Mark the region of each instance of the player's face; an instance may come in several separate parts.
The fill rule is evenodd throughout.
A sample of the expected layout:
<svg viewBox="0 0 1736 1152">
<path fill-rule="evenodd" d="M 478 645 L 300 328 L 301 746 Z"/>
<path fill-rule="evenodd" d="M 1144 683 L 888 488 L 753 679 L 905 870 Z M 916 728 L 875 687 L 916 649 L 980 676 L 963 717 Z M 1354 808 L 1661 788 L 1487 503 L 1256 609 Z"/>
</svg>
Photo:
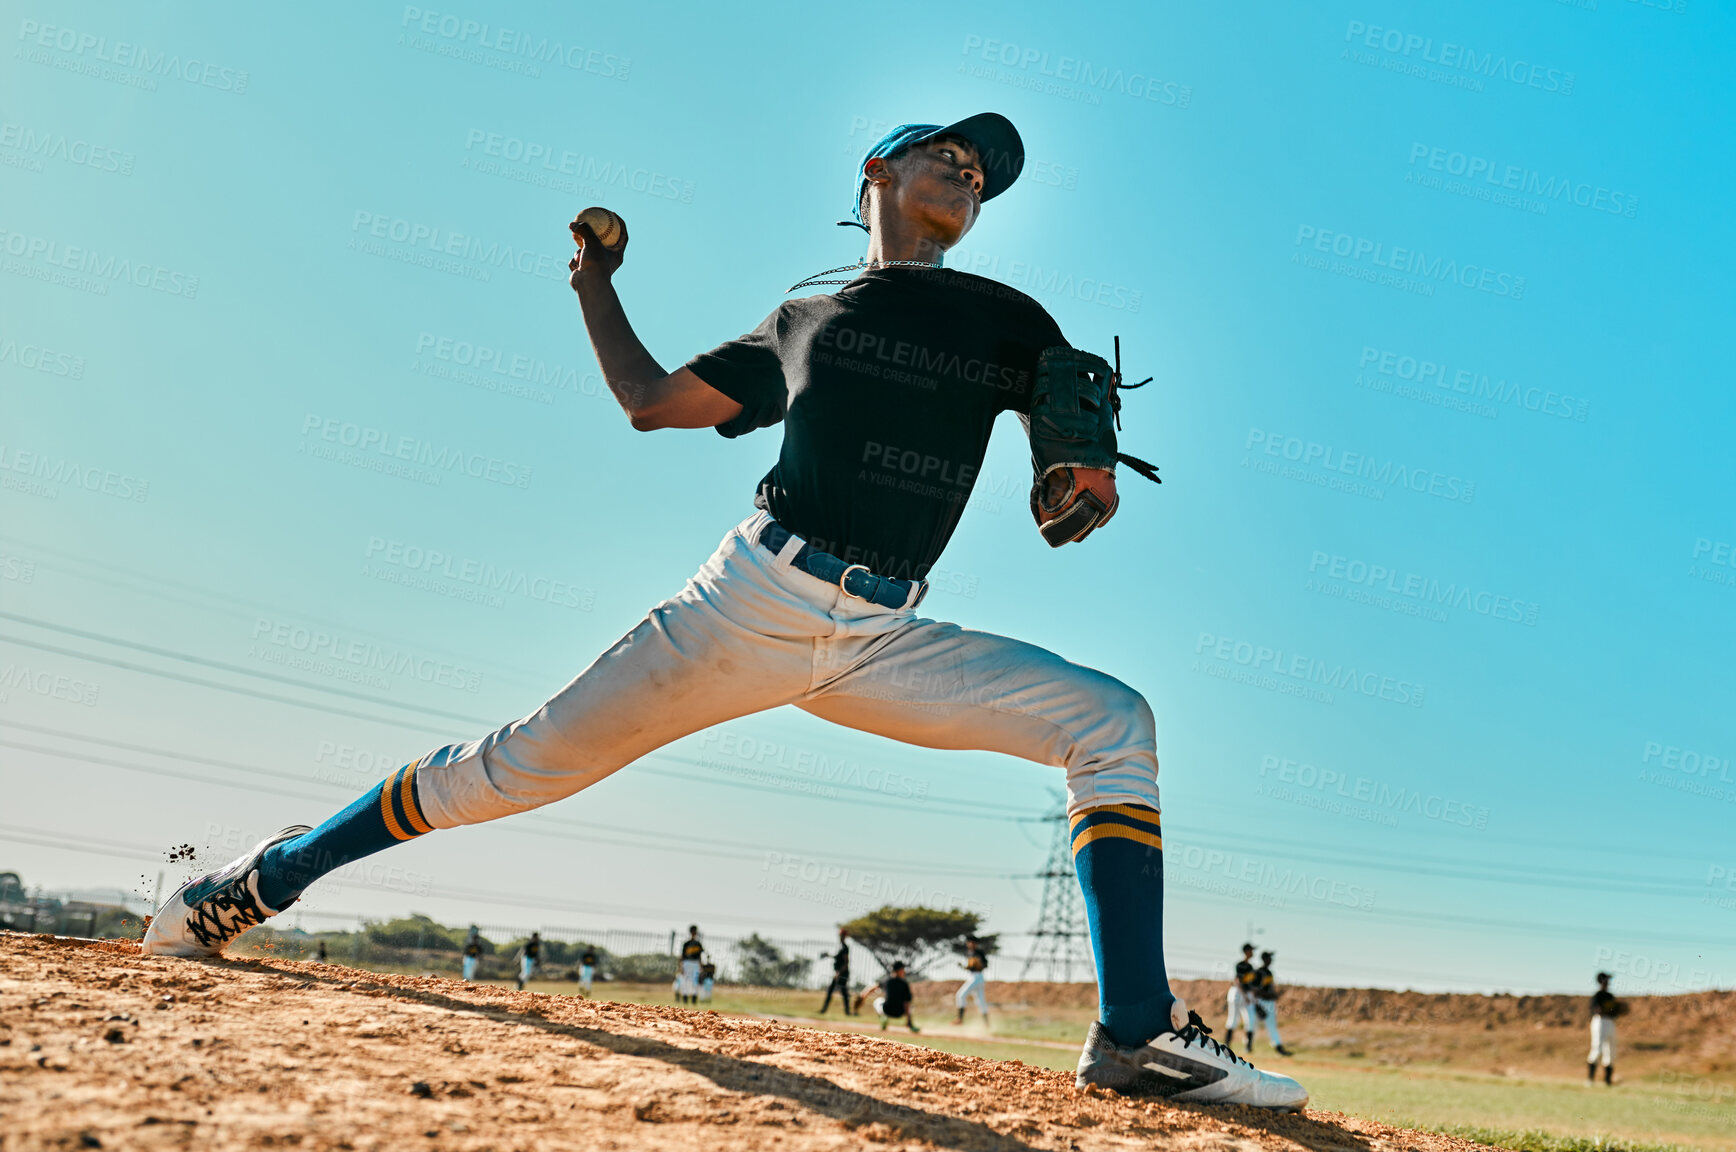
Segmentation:
<svg viewBox="0 0 1736 1152">
<path fill-rule="evenodd" d="M 911 148 L 895 167 L 891 201 L 895 209 L 944 247 L 952 247 L 971 229 L 980 213 L 983 182 L 982 163 L 973 145 L 954 137 L 942 137 Z"/>
</svg>

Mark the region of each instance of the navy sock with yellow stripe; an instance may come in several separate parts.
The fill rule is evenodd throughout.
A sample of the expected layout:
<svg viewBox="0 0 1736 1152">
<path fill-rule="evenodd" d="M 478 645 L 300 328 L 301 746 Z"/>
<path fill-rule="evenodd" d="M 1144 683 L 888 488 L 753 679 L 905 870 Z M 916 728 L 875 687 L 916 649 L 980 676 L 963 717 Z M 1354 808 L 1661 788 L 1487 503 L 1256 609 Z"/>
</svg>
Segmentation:
<svg viewBox="0 0 1736 1152">
<path fill-rule="evenodd" d="M 1082 890 L 1098 976 L 1100 1021 L 1119 1045 L 1139 1045 L 1171 1028 L 1170 1007 L 1173 1000 L 1165 968 L 1162 925 L 1163 881 L 1160 815 L 1156 809 L 1135 804 L 1112 804 L 1075 814 L 1070 823 L 1075 870 Z"/>
<path fill-rule="evenodd" d="M 314 830 L 270 848 L 261 861 L 258 894 L 267 907 L 281 910 L 318 878 L 345 865 L 432 830 L 422 815 L 417 792 L 415 764 L 400 769 Z"/>
</svg>

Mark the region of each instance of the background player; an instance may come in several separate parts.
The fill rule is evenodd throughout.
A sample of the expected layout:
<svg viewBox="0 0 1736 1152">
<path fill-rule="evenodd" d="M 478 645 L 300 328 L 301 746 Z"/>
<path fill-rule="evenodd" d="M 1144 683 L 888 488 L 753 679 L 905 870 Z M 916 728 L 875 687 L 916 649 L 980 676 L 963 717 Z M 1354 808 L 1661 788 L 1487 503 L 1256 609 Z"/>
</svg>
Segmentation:
<svg viewBox="0 0 1736 1152">
<path fill-rule="evenodd" d="M 1264 1023 L 1274 1050 L 1281 1055 L 1288 1056 L 1293 1055 L 1282 1043 L 1278 1027 L 1278 1003 L 1279 991 L 1270 965 L 1276 954 L 1269 950 L 1260 952 L 1261 964 L 1256 970 L 1253 987 L 1255 1015 Z M 1253 1051 L 1250 1040 L 1249 1052 Z"/>
<path fill-rule="evenodd" d="M 1063 771 L 1074 855 L 1099 979 L 1099 1018 L 1088 1030 L 1076 1082 L 1192 1100 L 1299 1109 L 1307 1095 L 1294 1080 L 1255 1069 L 1217 1042 L 1170 990 L 1163 959 L 1161 837 L 1154 714 L 1142 696 L 1123 682 L 1028 643 L 918 616 L 915 610 L 969 500 L 1000 412 L 1024 415 L 1034 458 L 1048 461 L 1033 492 L 1063 508 L 1040 525 L 1068 524 L 1082 508 L 1093 527 L 1116 505 L 1114 431 L 1106 404 L 1031 412 L 1087 388 L 1101 402 L 1108 366 L 1075 372 L 1081 356 L 1038 302 L 1002 283 L 942 267 L 943 258 L 1020 174 L 1025 146 L 1007 118 L 988 112 L 950 124 L 902 124 L 876 143 L 851 176 L 852 213 L 870 236 L 859 272 L 841 291 L 784 301 L 758 328 L 668 372 L 638 340 L 613 282 L 629 244 L 625 229 L 609 248 L 579 220 L 570 277 L 604 378 L 635 429 L 712 428 L 729 438 L 782 422 L 784 439 L 754 501 L 757 510 L 729 532 L 693 578 L 542 706 L 481 739 L 444 746 L 403 767 L 317 828 L 287 827 L 226 867 L 187 882 L 160 908 L 143 941 L 149 953 L 206 956 L 295 901 L 320 875 L 408 839 L 537 808 L 572 795 L 673 740 L 744 715 L 791 704 L 831 721 L 926 747 L 998 751 Z M 602 555 L 624 543 L 621 517 L 610 517 L 577 543 Z M 838 341 L 904 360 L 906 369 L 887 376 L 875 356 L 837 355 Z M 1056 459 L 1074 442 L 1091 458 Z M 1090 422 L 1090 435 L 1070 438 L 1069 428 Z"/>
<path fill-rule="evenodd" d="M 587 997 L 591 995 L 598 962 L 598 958 L 594 947 L 587 945 L 580 959 L 579 974 L 579 982 L 582 995 Z"/>
<path fill-rule="evenodd" d="M 1591 1044 L 1587 1066 L 1588 1084 L 1595 1084 L 1598 1062 L 1602 1061 L 1605 1086 L 1613 1086 L 1613 1063 L 1616 1045 L 1616 1019 L 1626 1011 L 1626 1004 L 1614 996 L 1609 989 L 1611 974 L 1601 971 L 1595 976 L 1599 988 L 1590 999 L 1590 1018 Z"/>
<path fill-rule="evenodd" d="M 820 1014 L 825 1014 L 829 1008 L 834 993 L 839 994 L 842 1010 L 846 1016 L 852 1014 L 849 985 L 850 981 L 850 955 L 847 930 L 840 928 L 838 935 L 838 947 L 832 955 L 832 978 L 827 987 Z"/>
<path fill-rule="evenodd" d="M 1242 947 L 1242 958 L 1236 964 L 1227 996 L 1228 1018 L 1226 1024 L 1226 1042 L 1233 1045 L 1234 1036 L 1239 1024 L 1246 1030 L 1247 1051 L 1251 1052 L 1253 1040 L 1256 968 L 1253 962 L 1255 947 L 1252 943 L 1245 943 Z"/>
<path fill-rule="evenodd" d="M 958 990 L 955 999 L 957 1011 L 956 1023 L 962 1024 L 968 999 L 975 996 L 986 1027 L 988 1020 L 988 1013 L 986 999 L 986 970 L 988 960 L 977 937 L 971 936 L 966 938 L 966 955 L 961 965 L 967 972 L 967 977 Z"/>
<path fill-rule="evenodd" d="M 519 968 L 517 983 L 518 990 L 522 991 L 527 983 L 540 966 L 542 943 L 539 932 L 533 931 L 530 937 L 521 947 L 518 954 Z"/>
<path fill-rule="evenodd" d="M 716 976 L 717 966 L 708 956 L 701 964 L 700 969 L 698 987 L 698 1003 L 709 1003 L 712 999 Z"/>
<path fill-rule="evenodd" d="M 903 1017 L 911 1033 L 920 1032 L 913 1019 L 913 993 L 906 977 L 906 965 L 901 961 L 895 961 L 891 968 L 889 976 L 866 989 L 858 995 L 855 1002 L 858 1014 L 864 999 L 878 991 L 882 994 L 874 1000 L 874 1010 L 880 1019 L 882 1031 L 886 1030 L 892 1018 Z"/>
<path fill-rule="evenodd" d="M 704 946 L 700 940 L 698 925 L 691 925 L 689 938 L 682 944 L 680 951 L 676 993 L 678 1002 L 696 1004 L 698 1000 L 701 967 L 704 956 Z"/>
<path fill-rule="evenodd" d="M 484 953 L 478 927 L 472 925 L 461 949 L 462 961 L 462 977 L 464 981 L 469 982 L 475 979 L 480 957 Z"/>
</svg>

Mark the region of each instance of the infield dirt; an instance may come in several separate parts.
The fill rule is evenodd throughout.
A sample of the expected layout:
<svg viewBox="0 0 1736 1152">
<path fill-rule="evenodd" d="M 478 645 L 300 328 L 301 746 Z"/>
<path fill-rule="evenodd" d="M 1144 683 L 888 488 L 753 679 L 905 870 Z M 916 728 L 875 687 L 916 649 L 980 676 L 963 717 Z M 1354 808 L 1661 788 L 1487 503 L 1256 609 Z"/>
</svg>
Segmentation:
<svg viewBox="0 0 1736 1152">
<path fill-rule="evenodd" d="M 0 1149 L 94 1148 L 525 1149 L 839 1149 L 863 1147 L 973 1149 L 1308 1149 L 1317 1152 L 1447 1152 L 1478 1147 L 1464 1141 L 1325 1112 L 1280 1117 L 1241 1107 L 1181 1106 L 1077 1090 L 1066 1073 L 957 1055 L 856 1035 L 830 1033 L 697 1011 L 518 992 L 446 978 L 384 975 L 334 965 L 267 959 L 193 961 L 143 956 L 133 944 L 0 934 Z"/>
</svg>

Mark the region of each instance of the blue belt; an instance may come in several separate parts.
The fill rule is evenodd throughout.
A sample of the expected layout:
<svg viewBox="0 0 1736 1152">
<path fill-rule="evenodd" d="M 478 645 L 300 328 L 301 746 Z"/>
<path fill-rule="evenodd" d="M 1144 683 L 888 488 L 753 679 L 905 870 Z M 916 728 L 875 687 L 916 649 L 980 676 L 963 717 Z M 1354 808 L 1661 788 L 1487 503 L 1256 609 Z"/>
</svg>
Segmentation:
<svg viewBox="0 0 1736 1152">
<path fill-rule="evenodd" d="M 877 575 L 864 565 L 848 563 L 805 542 L 790 561 L 793 566 L 827 583 L 839 586 L 846 595 L 892 609 L 913 608 L 920 603 L 928 588 L 927 582 L 898 579 Z M 794 535 L 775 520 L 768 520 L 758 536 L 757 544 L 779 554 Z M 911 595 L 913 588 L 917 591 L 913 601 Z"/>
</svg>

